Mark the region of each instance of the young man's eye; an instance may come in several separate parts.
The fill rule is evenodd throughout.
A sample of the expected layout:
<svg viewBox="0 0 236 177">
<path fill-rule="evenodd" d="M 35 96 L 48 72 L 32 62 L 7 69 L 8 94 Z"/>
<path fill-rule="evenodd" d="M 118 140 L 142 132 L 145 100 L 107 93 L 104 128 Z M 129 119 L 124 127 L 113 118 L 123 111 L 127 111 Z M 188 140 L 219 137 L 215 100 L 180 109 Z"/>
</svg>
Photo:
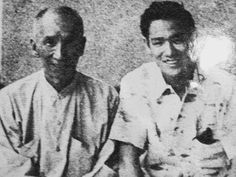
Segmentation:
<svg viewBox="0 0 236 177">
<path fill-rule="evenodd" d="M 183 44 L 184 43 L 183 40 L 177 39 L 176 40 L 172 40 L 173 43 L 176 44 Z"/>
<path fill-rule="evenodd" d="M 165 40 L 151 40 L 152 45 L 156 46 L 160 46 L 163 45 L 164 41 Z"/>
<path fill-rule="evenodd" d="M 171 43 L 177 44 L 181 44 L 185 43 L 185 41 L 184 37 L 180 36 L 178 37 L 176 37 L 169 39 L 173 42 Z"/>
</svg>

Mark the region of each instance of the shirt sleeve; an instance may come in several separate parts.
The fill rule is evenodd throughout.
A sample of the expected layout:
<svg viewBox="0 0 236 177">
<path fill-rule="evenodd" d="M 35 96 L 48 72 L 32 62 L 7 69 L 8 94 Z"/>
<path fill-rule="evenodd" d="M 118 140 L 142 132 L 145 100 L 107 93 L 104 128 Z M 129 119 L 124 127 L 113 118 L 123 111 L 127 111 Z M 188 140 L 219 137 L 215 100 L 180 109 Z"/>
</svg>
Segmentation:
<svg viewBox="0 0 236 177">
<path fill-rule="evenodd" d="M 113 169 L 113 164 L 116 162 L 112 155 L 113 152 L 115 147 L 115 143 L 109 139 L 108 139 L 112 124 L 114 121 L 115 116 L 118 108 L 119 100 L 118 94 L 114 88 L 110 86 L 108 86 L 105 93 L 104 91 L 101 100 L 106 100 L 104 105 L 104 101 L 103 104 L 98 104 L 101 105 L 105 106 L 99 109 L 99 110 L 103 111 L 104 115 L 105 119 L 103 119 L 100 131 L 100 136 L 98 146 L 99 146 L 99 150 L 98 154 L 94 155 L 96 156 L 96 160 L 95 164 L 90 172 L 85 175 L 84 177 L 92 177 L 90 176 L 97 177 L 101 177 L 105 176 L 116 177 L 118 176 L 116 172 Z M 106 111 L 107 109 L 107 113 L 106 115 Z"/>
<path fill-rule="evenodd" d="M 27 156 L 31 154 L 30 149 L 32 148 L 30 147 L 35 145 L 35 143 L 31 142 L 30 143 L 26 145 L 22 145 L 21 143 L 22 139 L 22 133 L 21 124 L 14 116 L 13 106 L 11 101 L 9 97 L 5 94 L 0 94 L 0 160 L 0 172 L 1 176 L 7 177 L 20 176 L 18 177 L 29 176 L 34 176 L 33 171 L 34 171 L 32 167 L 32 159 Z"/>
<path fill-rule="evenodd" d="M 106 110 L 107 108 L 107 115 L 105 119 L 103 120 L 102 125 L 100 132 L 101 136 L 99 144 L 101 145 L 98 145 L 102 147 L 107 140 L 109 136 L 111 129 L 111 127 L 114 121 L 115 115 L 116 115 L 119 103 L 119 98 L 118 94 L 115 89 L 111 86 L 108 86 L 108 91 L 104 96 L 103 94 L 103 99 L 107 99 L 107 104 L 105 104 L 105 109 L 103 108 L 99 108 L 102 110 Z"/>
<path fill-rule="evenodd" d="M 110 136 L 110 139 L 127 143 L 129 143 L 140 149 L 144 149 L 145 144 L 146 140 L 147 132 L 145 124 L 145 120 L 147 113 L 145 100 L 143 98 L 136 90 L 134 85 L 131 85 L 132 81 L 129 79 L 125 78 L 121 81 L 120 98 L 120 104 L 113 124 Z"/>
<path fill-rule="evenodd" d="M 222 123 L 223 125 L 221 131 L 222 129 L 222 136 L 221 141 L 223 145 L 227 155 L 229 159 L 235 158 L 236 156 L 236 115 L 236 86 L 235 86 L 232 88 L 232 92 L 228 92 L 229 95 L 230 93 L 230 99 L 226 100 L 223 111 L 221 111 L 222 117 Z M 235 82 L 233 83 L 235 84 Z"/>
</svg>

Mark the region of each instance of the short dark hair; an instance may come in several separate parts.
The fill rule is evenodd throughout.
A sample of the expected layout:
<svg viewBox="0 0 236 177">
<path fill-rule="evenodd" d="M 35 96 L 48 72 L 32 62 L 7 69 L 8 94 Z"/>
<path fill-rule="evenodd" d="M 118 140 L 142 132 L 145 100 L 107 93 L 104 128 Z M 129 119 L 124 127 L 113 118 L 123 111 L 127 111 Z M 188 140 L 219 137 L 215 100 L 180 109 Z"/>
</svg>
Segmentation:
<svg viewBox="0 0 236 177">
<path fill-rule="evenodd" d="M 144 36 L 147 40 L 149 36 L 149 32 L 150 24 L 155 20 L 171 20 L 175 21 L 186 30 L 187 33 L 191 36 L 195 30 L 195 23 L 193 18 L 190 12 L 185 9 L 183 5 L 173 1 L 162 1 L 160 2 L 152 2 L 151 4 L 144 12 L 141 16 L 140 28 L 143 36 Z"/>
<path fill-rule="evenodd" d="M 83 35 L 84 34 L 84 30 L 83 21 L 81 17 L 76 10 L 73 9 L 69 7 L 65 6 L 59 6 L 59 7 L 51 9 L 50 8 L 46 8 L 40 11 L 39 12 L 35 17 L 35 18 L 37 21 L 41 19 L 46 13 L 47 12 L 51 10 L 54 14 L 55 13 L 61 17 L 62 19 L 69 20 L 71 21 L 74 29 L 79 32 L 79 34 Z"/>
</svg>

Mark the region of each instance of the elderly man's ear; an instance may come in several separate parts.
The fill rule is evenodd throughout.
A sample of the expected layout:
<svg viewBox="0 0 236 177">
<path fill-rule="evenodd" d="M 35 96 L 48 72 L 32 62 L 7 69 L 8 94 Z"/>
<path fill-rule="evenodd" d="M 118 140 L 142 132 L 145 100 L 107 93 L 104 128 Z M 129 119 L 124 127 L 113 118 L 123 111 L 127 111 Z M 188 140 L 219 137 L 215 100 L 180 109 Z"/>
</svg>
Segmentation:
<svg viewBox="0 0 236 177">
<path fill-rule="evenodd" d="M 81 57 L 84 53 L 86 42 L 86 38 L 87 37 L 83 36 L 80 43 L 80 55 Z"/>
<path fill-rule="evenodd" d="M 32 51 L 31 49 L 32 53 L 32 55 L 35 57 L 39 58 L 39 55 L 36 49 L 37 47 L 35 41 L 32 39 L 30 39 L 30 43 Z"/>
</svg>

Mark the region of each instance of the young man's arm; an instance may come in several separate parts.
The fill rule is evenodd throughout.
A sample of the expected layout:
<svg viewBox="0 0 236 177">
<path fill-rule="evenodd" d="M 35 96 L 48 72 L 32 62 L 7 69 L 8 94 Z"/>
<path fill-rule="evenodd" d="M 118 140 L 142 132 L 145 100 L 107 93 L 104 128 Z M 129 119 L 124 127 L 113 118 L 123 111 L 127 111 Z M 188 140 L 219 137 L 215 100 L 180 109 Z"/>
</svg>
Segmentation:
<svg viewBox="0 0 236 177">
<path fill-rule="evenodd" d="M 218 106 L 220 105 L 218 109 L 217 124 L 217 131 L 214 132 L 214 135 L 219 141 L 209 145 L 209 150 L 212 146 L 211 151 L 205 154 L 204 158 L 200 159 L 202 163 L 201 164 L 201 168 L 203 173 L 219 173 L 222 171 L 226 171 L 231 168 L 232 162 L 236 155 L 236 142 L 234 137 L 236 136 L 236 121 L 235 117 L 236 111 L 236 95 L 235 78 L 227 73 L 219 70 L 213 70 L 215 75 L 210 75 L 213 79 L 220 87 L 220 91 L 215 99 L 219 100 Z M 216 93 L 211 89 L 210 92 Z"/>
<path fill-rule="evenodd" d="M 134 146 L 130 144 L 121 142 L 119 142 L 119 176 L 122 177 L 141 177 L 143 176 L 143 172 L 142 172 L 139 160 L 140 152 L 140 150 Z"/>
<path fill-rule="evenodd" d="M 142 93 L 140 93 L 140 87 L 139 78 L 136 77 L 136 75 L 128 75 L 123 77 L 120 84 L 120 102 L 119 106 L 114 122 L 112 126 L 111 133 L 109 138 L 117 143 L 119 158 L 119 164 L 118 171 L 120 177 L 139 177 L 143 176 L 141 169 L 139 160 L 140 152 L 144 151 L 147 138 L 147 129 L 146 124 L 147 120 L 146 119 L 149 115 L 149 109 Z M 133 84 L 136 83 L 136 79 L 138 84 Z"/>
</svg>

